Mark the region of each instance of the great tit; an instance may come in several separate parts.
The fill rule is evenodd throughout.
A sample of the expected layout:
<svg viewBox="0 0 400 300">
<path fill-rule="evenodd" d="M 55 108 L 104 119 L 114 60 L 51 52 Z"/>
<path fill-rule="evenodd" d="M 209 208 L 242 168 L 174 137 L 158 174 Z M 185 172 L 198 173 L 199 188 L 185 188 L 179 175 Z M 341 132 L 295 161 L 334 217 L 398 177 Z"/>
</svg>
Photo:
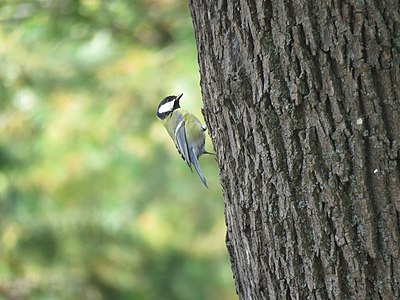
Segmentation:
<svg viewBox="0 0 400 300">
<path fill-rule="evenodd" d="M 159 118 L 173 140 L 180 155 L 192 171 L 192 163 L 204 185 L 208 188 L 206 180 L 199 166 L 198 160 L 201 155 L 206 154 L 215 155 L 205 150 L 205 132 L 207 127 L 200 122 L 194 115 L 181 108 L 179 102 L 183 94 L 176 96 L 172 95 L 164 98 L 160 103 L 157 110 L 157 117 Z"/>
</svg>

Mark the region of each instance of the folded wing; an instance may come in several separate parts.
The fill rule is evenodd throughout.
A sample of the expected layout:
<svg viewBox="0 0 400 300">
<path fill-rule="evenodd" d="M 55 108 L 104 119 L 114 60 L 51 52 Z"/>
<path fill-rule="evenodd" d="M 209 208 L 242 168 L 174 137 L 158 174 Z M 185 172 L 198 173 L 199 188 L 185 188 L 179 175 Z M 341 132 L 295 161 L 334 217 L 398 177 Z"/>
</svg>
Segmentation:
<svg viewBox="0 0 400 300">
<path fill-rule="evenodd" d="M 189 150 L 186 135 L 185 126 L 185 122 L 183 116 L 179 116 L 178 120 L 178 124 L 175 130 L 175 138 L 176 146 L 179 152 L 184 160 L 188 165 L 191 170 L 192 170 L 191 166 L 191 162 L 189 154 Z"/>
</svg>

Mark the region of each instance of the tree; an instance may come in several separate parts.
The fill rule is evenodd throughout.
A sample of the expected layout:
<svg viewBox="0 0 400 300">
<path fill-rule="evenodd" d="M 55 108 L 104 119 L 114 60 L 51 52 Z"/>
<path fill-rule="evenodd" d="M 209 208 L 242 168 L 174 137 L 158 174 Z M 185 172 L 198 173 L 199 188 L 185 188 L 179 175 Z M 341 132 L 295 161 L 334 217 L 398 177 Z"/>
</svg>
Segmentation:
<svg viewBox="0 0 400 300">
<path fill-rule="evenodd" d="M 297 299 L 392 299 L 400 297 L 399 225 L 400 221 L 400 67 L 400 18 L 398 1 L 343 1 L 283 0 L 215 1 L 189 0 L 196 37 L 205 117 L 216 152 L 224 194 L 227 231 L 226 240 L 238 293 L 241 299 L 265 299 L 274 298 Z"/>
</svg>

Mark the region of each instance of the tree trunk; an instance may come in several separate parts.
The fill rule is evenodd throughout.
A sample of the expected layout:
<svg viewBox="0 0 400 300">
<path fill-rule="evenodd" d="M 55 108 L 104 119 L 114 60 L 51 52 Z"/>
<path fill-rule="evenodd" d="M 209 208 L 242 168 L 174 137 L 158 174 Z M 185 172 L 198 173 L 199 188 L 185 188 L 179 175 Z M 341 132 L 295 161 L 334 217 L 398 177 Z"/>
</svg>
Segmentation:
<svg viewBox="0 0 400 300">
<path fill-rule="evenodd" d="M 227 231 L 226 241 L 230 256 L 238 294 L 241 299 L 266 299 L 275 298 L 298 299 L 400 299 L 400 175 L 400 18 L 398 1 L 366 0 L 321 0 L 275 0 L 219 1 L 189 0 L 195 30 L 200 68 L 205 117 L 216 152 L 224 194 Z"/>
</svg>

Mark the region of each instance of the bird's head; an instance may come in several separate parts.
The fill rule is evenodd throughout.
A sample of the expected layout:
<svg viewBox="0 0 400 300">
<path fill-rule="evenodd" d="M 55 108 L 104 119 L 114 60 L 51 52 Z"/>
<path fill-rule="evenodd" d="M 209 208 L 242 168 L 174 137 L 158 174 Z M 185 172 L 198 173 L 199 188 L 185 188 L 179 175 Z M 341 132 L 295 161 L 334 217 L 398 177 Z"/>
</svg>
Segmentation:
<svg viewBox="0 0 400 300">
<path fill-rule="evenodd" d="M 177 96 L 172 95 L 172 96 L 165 97 L 160 103 L 157 110 L 157 117 L 161 120 L 165 118 L 176 109 L 180 108 L 180 106 L 179 101 L 183 94 L 181 94 Z"/>
</svg>

